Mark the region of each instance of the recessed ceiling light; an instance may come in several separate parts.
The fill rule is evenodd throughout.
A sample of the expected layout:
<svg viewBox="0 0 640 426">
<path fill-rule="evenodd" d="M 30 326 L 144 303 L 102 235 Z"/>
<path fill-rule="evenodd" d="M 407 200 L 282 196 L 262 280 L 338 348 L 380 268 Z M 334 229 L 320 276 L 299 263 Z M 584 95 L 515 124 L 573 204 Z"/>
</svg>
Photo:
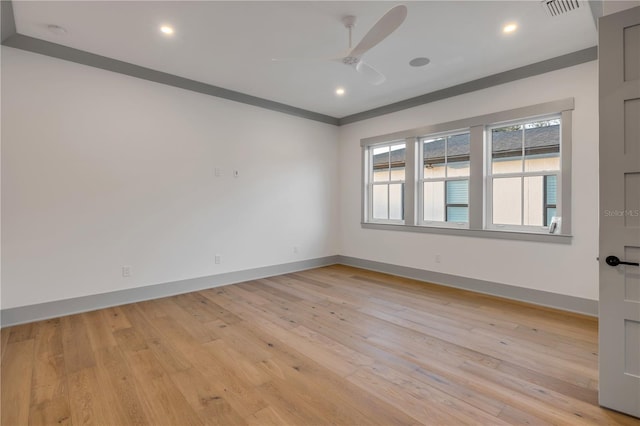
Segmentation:
<svg viewBox="0 0 640 426">
<path fill-rule="evenodd" d="M 335 92 L 337 96 L 343 96 L 345 93 L 345 89 L 340 87 L 341 88 L 337 88 Z"/>
<path fill-rule="evenodd" d="M 409 65 L 413 67 L 421 67 L 425 66 L 430 63 L 430 59 L 425 57 L 416 57 L 409 62 Z"/>
<path fill-rule="evenodd" d="M 52 33 L 56 35 L 63 35 L 67 34 L 67 30 L 65 28 L 58 25 L 52 24 L 51 24 L 47 26 L 47 29 Z"/>
<path fill-rule="evenodd" d="M 174 30 L 171 26 L 165 25 L 160 27 L 160 30 L 163 34 L 170 35 L 174 34 Z"/>
<path fill-rule="evenodd" d="M 517 24 L 513 23 L 507 23 L 503 28 L 503 33 L 507 33 L 506 34 L 514 32 L 518 27 Z"/>
</svg>

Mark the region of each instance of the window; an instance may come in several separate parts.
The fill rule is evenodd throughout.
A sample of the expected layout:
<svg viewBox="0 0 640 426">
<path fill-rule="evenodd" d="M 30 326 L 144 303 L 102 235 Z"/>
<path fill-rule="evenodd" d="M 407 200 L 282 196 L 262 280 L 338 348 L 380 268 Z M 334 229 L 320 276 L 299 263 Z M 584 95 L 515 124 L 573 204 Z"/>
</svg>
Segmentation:
<svg viewBox="0 0 640 426">
<path fill-rule="evenodd" d="M 404 142 L 397 142 L 373 147 L 369 150 L 368 161 L 370 173 L 368 177 L 369 217 L 371 221 L 386 222 L 401 222 L 404 218 L 404 194 L 406 151 Z"/>
<path fill-rule="evenodd" d="M 422 165 L 420 169 L 420 184 L 419 193 L 421 197 L 421 223 L 435 225 L 446 222 L 451 226 L 456 225 L 465 226 L 468 221 L 468 198 L 470 162 L 470 140 L 468 132 L 434 137 L 420 138 Z"/>
<path fill-rule="evenodd" d="M 489 147 L 487 170 L 487 220 L 489 228 L 522 229 L 545 231 L 557 210 L 557 183 L 560 170 L 560 131 L 561 120 L 559 115 L 541 120 L 526 121 L 491 127 L 487 130 Z"/>
<path fill-rule="evenodd" d="M 363 226 L 380 229 L 395 229 L 421 232 L 541 241 L 569 242 L 571 226 L 570 191 L 571 167 L 571 112 L 574 107 L 573 98 L 479 116 L 361 140 L 364 154 Z M 550 235 L 551 222 L 560 223 L 554 235 Z"/>
</svg>

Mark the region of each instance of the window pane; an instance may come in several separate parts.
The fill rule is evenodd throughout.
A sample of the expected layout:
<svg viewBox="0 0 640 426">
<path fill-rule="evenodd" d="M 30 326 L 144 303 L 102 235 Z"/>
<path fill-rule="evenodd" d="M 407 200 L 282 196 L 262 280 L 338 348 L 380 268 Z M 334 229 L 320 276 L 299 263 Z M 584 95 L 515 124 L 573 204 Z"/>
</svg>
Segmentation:
<svg viewBox="0 0 640 426">
<path fill-rule="evenodd" d="M 378 147 L 373 149 L 373 153 L 374 157 L 378 156 L 385 153 L 389 153 L 390 149 L 390 147 L 388 146 L 381 146 L 383 147 Z"/>
<path fill-rule="evenodd" d="M 441 178 L 445 176 L 445 164 L 443 163 L 441 164 L 433 164 L 435 165 L 429 164 L 425 165 L 424 170 L 424 177 L 427 178 Z"/>
<path fill-rule="evenodd" d="M 447 177 L 464 177 L 469 176 L 470 172 L 470 161 L 457 161 L 455 162 L 449 162 L 447 165 Z"/>
<path fill-rule="evenodd" d="M 497 178 L 493 179 L 493 185 L 492 189 L 493 195 L 493 216 L 492 221 L 494 224 L 513 225 L 521 225 L 521 177 L 513 178 Z"/>
<path fill-rule="evenodd" d="M 528 155 L 525 156 L 525 171 L 530 172 L 558 170 L 560 170 L 560 165 L 559 146 L 558 151 L 555 153 Z"/>
<path fill-rule="evenodd" d="M 391 146 L 390 156 L 391 168 L 391 180 L 404 180 L 405 178 L 406 154 L 405 143 Z"/>
<path fill-rule="evenodd" d="M 547 208 L 547 219 L 545 225 L 545 226 L 549 226 L 553 217 L 556 216 L 556 208 Z"/>
<path fill-rule="evenodd" d="M 373 177 L 373 181 L 376 182 L 384 182 L 389 181 L 389 170 L 390 169 L 386 168 L 385 169 L 381 169 L 375 170 L 374 168 Z"/>
<path fill-rule="evenodd" d="M 374 185 L 372 191 L 373 213 L 373 219 L 388 219 L 388 185 Z"/>
<path fill-rule="evenodd" d="M 447 207 L 447 222 L 468 222 L 468 207 Z"/>
<path fill-rule="evenodd" d="M 444 184 L 443 180 L 438 182 L 424 182 L 424 186 L 423 193 L 424 197 L 423 208 L 423 219 L 426 221 L 445 221 Z"/>
<path fill-rule="evenodd" d="M 462 180 L 458 181 L 446 181 L 446 204 L 468 204 L 468 191 L 469 189 L 468 180 Z"/>
<path fill-rule="evenodd" d="M 492 172 L 493 174 L 522 172 L 523 125 L 516 125 L 493 129 L 491 133 L 492 153 Z"/>
<path fill-rule="evenodd" d="M 469 176 L 469 169 L 470 165 L 469 161 L 470 157 L 470 136 L 468 132 L 463 134 L 449 136 L 447 142 L 447 159 L 447 177 L 454 177 Z"/>
<path fill-rule="evenodd" d="M 523 182 L 524 198 L 524 207 L 523 224 L 530 226 L 543 226 L 543 212 L 544 208 L 543 199 L 543 176 L 535 176 L 533 177 L 525 177 Z"/>
<path fill-rule="evenodd" d="M 404 200 L 403 193 L 403 184 L 393 184 L 389 186 L 389 219 L 396 220 L 402 220 L 404 208 L 403 204 Z"/>
<path fill-rule="evenodd" d="M 372 160 L 373 168 L 373 178 L 374 182 L 385 181 L 389 181 L 390 175 L 390 167 L 389 163 L 390 159 L 390 147 L 388 146 L 373 148 L 373 156 Z"/>
<path fill-rule="evenodd" d="M 423 141 L 424 171 L 424 178 L 430 178 L 445 177 L 445 138 L 439 138 L 435 139 L 431 139 Z"/>
<path fill-rule="evenodd" d="M 525 160 L 525 171 L 534 171 L 559 170 L 560 166 L 560 121 L 556 119 L 529 123 L 525 125 L 524 136 Z"/>
<path fill-rule="evenodd" d="M 557 177 L 554 175 L 550 175 L 545 177 L 546 185 L 546 205 L 557 205 Z"/>
</svg>

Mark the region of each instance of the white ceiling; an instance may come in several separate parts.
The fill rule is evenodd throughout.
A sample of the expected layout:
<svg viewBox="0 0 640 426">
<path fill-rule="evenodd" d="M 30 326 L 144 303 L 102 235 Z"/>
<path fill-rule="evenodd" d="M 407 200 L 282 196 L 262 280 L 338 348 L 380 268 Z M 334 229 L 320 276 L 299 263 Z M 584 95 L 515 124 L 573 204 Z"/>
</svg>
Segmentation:
<svg viewBox="0 0 640 426">
<path fill-rule="evenodd" d="M 354 45 L 384 13 L 399 2 L 360 1 L 355 2 L 303 1 L 299 2 L 195 1 L 69 1 L 13 1 L 17 32 L 23 34 L 161 71 L 336 117 L 345 116 L 593 46 L 597 44 L 597 33 L 588 3 L 581 0 L 579 9 L 556 17 L 548 16 L 539 1 L 514 1 L 408 1 L 408 18 L 399 29 L 365 55 L 364 59 L 387 75 L 387 81 L 378 87 L 370 85 L 352 69 L 340 63 L 326 61 L 272 61 L 273 58 L 319 58 L 336 56 L 347 48 L 347 33 L 340 20 L 343 15 L 356 15 L 358 20 L 354 33 Z M 409 59 L 425 55 L 432 63 L 421 69 L 408 66 Z M 504 35 L 501 30 L 504 23 L 518 22 L 519 28 L 514 34 Z M 171 24 L 177 33 L 167 38 L 158 31 L 162 24 Z M 46 28 L 50 23 L 67 28 L 67 35 L 55 35 Z M 338 98 L 334 92 L 339 85 L 346 89 L 346 95 Z"/>
</svg>

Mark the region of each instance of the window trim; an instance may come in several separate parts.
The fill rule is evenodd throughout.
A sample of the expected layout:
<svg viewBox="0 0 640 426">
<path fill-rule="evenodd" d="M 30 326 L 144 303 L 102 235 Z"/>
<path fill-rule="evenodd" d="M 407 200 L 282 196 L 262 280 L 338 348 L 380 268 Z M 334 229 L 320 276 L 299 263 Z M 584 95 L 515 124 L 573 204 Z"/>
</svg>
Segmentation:
<svg viewBox="0 0 640 426">
<path fill-rule="evenodd" d="M 575 103 L 573 97 L 559 100 L 442 123 L 361 139 L 362 157 L 361 190 L 362 194 L 361 211 L 361 227 L 368 229 L 378 229 L 504 239 L 566 243 L 571 241 L 571 159 L 572 113 Z M 562 121 L 561 130 L 561 167 L 558 173 L 558 201 L 562 208 L 562 224 L 560 233 L 554 234 L 527 231 L 520 227 L 516 230 L 502 229 L 487 229 L 485 207 L 485 129 L 495 124 L 513 121 L 522 121 L 551 115 L 559 115 Z M 426 136 L 469 130 L 471 139 L 470 154 L 469 199 L 469 221 L 468 228 L 419 224 L 418 204 L 420 199 L 416 186 L 418 182 L 418 144 L 420 139 Z M 374 222 L 367 220 L 368 194 L 366 178 L 368 174 L 367 155 L 370 146 L 406 140 L 405 195 L 404 223 Z"/>
</svg>

